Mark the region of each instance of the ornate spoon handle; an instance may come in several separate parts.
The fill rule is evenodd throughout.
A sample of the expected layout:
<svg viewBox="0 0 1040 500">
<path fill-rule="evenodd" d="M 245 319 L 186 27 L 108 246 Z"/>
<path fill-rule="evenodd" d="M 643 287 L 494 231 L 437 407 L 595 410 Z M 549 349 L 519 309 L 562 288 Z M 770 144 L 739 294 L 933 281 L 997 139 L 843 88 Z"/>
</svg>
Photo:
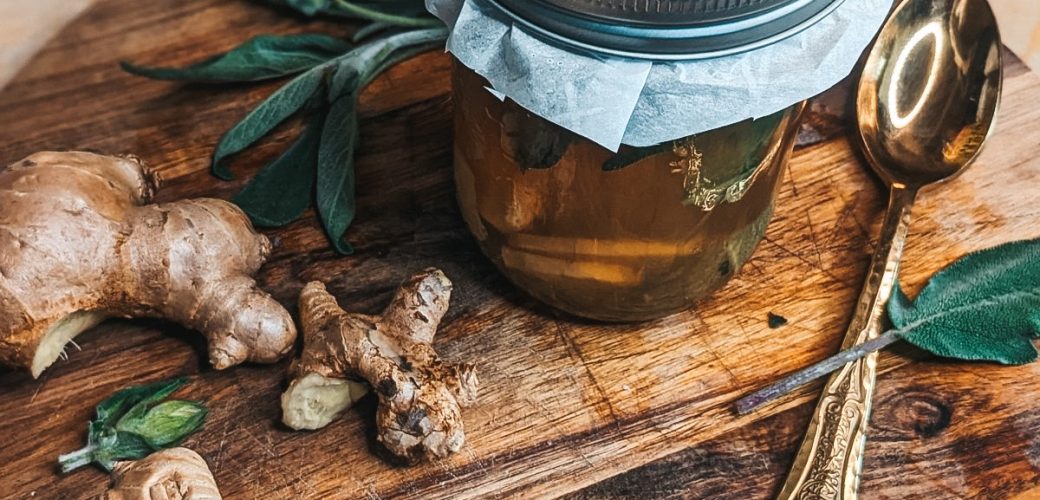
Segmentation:
<svg viewBox="0 0 1040 500">
<path fill-rule="evenodd" d="M 783 499 L 852 499 L 856 498 L 874 387 L 877 352 L 850 363 L 830 377 L 815 411 L 809 428 L 779 497 Z M 911 209 L 917 191 L 901 184 L 893 184 L 886 217 L 868 275 L 842 345 L 842 350 L 877 337 L 880 332 L 884 307 L 892 292 L 909 227 Z"/>
</svg>

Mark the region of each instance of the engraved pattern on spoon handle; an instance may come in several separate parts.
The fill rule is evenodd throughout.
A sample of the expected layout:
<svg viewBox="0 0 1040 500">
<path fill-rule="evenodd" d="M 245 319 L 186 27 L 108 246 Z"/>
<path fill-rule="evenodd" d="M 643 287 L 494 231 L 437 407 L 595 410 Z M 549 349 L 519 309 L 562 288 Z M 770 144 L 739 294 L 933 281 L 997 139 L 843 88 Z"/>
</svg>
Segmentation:
<svg viewBox="0 0 1040 500">
<path fill-rule="evenodd" d="M 874 387 L 877 352 L 851 363 L 830 377 L 814 413 L 809 428 L 779 497 L 783 499 L 852 499 L 856 498 Z M 911 209 L 917 191 L 897 183 L 891 189 L 891 197 L 882 230 L 867 278 L 842 345 L 844 349 L 877 337 L 880 331 L 886 303 L 892 292 L 909 227 Z"/>
</svg>

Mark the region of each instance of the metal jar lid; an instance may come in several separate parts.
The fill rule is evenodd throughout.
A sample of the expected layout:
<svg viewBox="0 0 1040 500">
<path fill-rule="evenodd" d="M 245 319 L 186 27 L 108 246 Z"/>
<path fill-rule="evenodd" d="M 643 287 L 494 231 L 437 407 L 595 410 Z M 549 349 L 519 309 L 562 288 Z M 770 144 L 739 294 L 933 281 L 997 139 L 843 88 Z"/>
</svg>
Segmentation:
<svg viewBox="0 0 1040 500">
<path fill-rule="evenodd" d="M 488 0 L 514 19 L 543 37 L 570 47 L 628 57 L 664 60 L 704 59 L 735 54 L 771 44 L 800 32 L 825 17 L 845 0 Z"/>
</svg>

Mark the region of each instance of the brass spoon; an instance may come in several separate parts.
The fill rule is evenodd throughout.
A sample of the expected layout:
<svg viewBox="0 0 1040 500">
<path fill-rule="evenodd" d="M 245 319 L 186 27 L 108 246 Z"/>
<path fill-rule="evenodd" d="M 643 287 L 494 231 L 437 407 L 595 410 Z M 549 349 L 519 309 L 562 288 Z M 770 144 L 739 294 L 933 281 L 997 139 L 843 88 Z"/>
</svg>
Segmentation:
<svg viewBox="0 0 1040 500">
<path fill-rule="evenodd" d="M 885 24 L 867 59 L 857 92 L 857 117 L 861 147 L 871 167 L 890 186 L 890 201 L 877 248 L 842 349 L 876 338 L 880 334 L 884 307 L 891 294 L 908 230 L 911 208 L 919 189 L 955 177 L 974 161 L 991 132 L 1002 89 L 1002 47 L 995 18 L 986 0 L 903 0 Z M 779 498 L 856 498 L 874 384 L 877 352 L 850 363 L 829 378 L 803 443 Z"/>
</svg>

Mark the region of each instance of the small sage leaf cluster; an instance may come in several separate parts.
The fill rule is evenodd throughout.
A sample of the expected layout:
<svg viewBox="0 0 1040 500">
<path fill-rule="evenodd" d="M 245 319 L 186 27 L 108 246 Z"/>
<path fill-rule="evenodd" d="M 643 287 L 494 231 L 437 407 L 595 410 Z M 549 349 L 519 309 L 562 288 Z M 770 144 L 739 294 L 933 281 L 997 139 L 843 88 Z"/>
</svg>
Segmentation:
<svg viewBox="0 0 1040 500">
<path fill-rule="evenodd" d="M 197 402 L 177 400 L 162 401 L 186 384 L 184 377 L 177 379 L 130 387 L 115 393 L 96 406 L 95 418 L 88 425 L 87 445 L 81 449 L 58 457 L 62 472 L 68 472 L 94 462 L 110 472 L 117 461 L 140 459 L 156 451 L 176 445 L 201 427 L 207 413 L 207 409 Z"/>
<path fill-rule="evenodd" d="M 123 62 L 125 71 L 148 78 L 201 83 L 244 83 L 293 76 L 221 137 L 212 157 L 212 174 L 224 180 L 234 179 L 227 160 L 258 142 L 276 127 L 295 115 L 302 115 L 303 129 L 289 147 L 261 170 L 233 200 L 260 227 L 281 227 L 299 218 L 313 203 L 332 246 L 343 255 L 354 251 L 343 237 L 353 220 L 355 189 L 354 158 L 358 143 L 358 97 L 362 89 L 389 67 L 423 52 L 442 46 L 449 31 L 435 18 L 426 13 L 423 0 L 375 0 L 363 2 L 340 0 L 269 0 L 264 3 L 280 5 L 307 16 L 320 15 L 363 20 L 368 22 L 354 34 L 353 43 L 323 34 L 267 35 L 256 37 L 229 51 L 183 68 L 146 67 Z"/>
</svg>

